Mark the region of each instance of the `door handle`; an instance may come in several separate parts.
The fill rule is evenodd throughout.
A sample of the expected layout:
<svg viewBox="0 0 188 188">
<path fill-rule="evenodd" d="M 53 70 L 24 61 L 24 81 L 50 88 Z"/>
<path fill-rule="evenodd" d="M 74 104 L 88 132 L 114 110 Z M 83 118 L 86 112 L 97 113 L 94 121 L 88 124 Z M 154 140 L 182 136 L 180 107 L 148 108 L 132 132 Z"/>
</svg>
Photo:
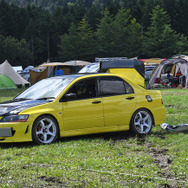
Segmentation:
<svg viewBox="0 0 188 188">
<path fill-rule="evenodd" d="M 128 97 L 125 99 L 130 100 L 134 99 L 134 97 Z"/>
<path fill-rule="evenodd" d="M 93 101 L 92 104 L 97 104 L 101 103 L 101 101 Z"/>
</svg>

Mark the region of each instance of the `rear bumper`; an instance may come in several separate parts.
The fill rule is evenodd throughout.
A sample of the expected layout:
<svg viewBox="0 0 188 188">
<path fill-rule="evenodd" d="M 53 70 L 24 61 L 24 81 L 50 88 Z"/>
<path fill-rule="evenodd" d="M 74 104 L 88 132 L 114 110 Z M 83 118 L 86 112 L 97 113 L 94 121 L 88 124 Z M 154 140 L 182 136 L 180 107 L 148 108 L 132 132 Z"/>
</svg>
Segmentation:
<svg viewBox="0 0 188 188">
<path fill-rule="evenodd" d="M 165 122 L 166 116 L 166 110 L 164 106 L 160 106 L 162 107 L 156 108 L 153 110 L 154 122 L 155 126 L 159 125 Z"/>
</svg>

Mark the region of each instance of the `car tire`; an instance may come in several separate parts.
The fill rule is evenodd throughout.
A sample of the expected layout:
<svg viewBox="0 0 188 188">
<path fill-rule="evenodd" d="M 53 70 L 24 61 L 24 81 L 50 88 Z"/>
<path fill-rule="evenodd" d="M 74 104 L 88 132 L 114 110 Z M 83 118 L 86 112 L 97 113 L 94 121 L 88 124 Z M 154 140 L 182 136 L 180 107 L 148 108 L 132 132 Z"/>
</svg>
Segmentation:
<svg viewBox="0 0 188 188">
<path fill-rule="evenodd" d="M 142 136 L 147 134 L 151 131 L 153 122 L 152 119 L 153 119 L 151 114 L 148 110 L 144 109 L 140 109 L 138 110 L 133 114 L 130 125 L 130 128 L 133 133 L 139 136 Z"/>
<path fill-rule="evenodd" d="M 35 121 L 33 125 L 32 132 L 32 137 L 34 142 L 38 144 L 48 144 L 52 143 L 56 141 L 59 135 L 59 127 L 55 119 L 51 116 L 47 115 L 43 115 L 43 116 L 38 117 Z"/>
</svg>

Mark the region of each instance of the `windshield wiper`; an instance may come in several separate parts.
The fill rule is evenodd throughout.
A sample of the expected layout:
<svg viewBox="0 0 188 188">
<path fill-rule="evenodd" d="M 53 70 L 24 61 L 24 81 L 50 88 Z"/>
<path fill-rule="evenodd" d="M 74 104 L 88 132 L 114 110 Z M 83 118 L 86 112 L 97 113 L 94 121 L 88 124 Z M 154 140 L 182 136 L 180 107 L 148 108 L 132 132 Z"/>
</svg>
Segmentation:
<svg viewBox="0 0 188 188">
<path fill-rule="evenodd" d="M 19 101 L 30 100 L 32 99 L 26 98 L 16 98 L 11 101 Z"/>
<path fill-rule="evenodd" d="M 46 100 L 51 99 L 55 99 L 55 97 L 45 97 L 36 99 L 37 100 Z"/>
</svg>

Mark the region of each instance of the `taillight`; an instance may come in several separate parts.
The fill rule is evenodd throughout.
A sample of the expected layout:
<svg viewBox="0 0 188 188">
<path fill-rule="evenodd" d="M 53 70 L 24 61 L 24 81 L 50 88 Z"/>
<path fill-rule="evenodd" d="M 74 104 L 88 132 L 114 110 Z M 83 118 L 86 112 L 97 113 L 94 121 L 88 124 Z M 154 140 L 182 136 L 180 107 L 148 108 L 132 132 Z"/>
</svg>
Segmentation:
<svg viewBox="0 0 188 188">
<path fill-rule="evenodd" d="M 163 99 L 161 99 L 161 102 L 163 106 Z"/>
<path fill-rule="evenodd" d="M 160 83 L 160 78 L 156 78 L 155 81 L 155 83 Z"/>
</svg>

